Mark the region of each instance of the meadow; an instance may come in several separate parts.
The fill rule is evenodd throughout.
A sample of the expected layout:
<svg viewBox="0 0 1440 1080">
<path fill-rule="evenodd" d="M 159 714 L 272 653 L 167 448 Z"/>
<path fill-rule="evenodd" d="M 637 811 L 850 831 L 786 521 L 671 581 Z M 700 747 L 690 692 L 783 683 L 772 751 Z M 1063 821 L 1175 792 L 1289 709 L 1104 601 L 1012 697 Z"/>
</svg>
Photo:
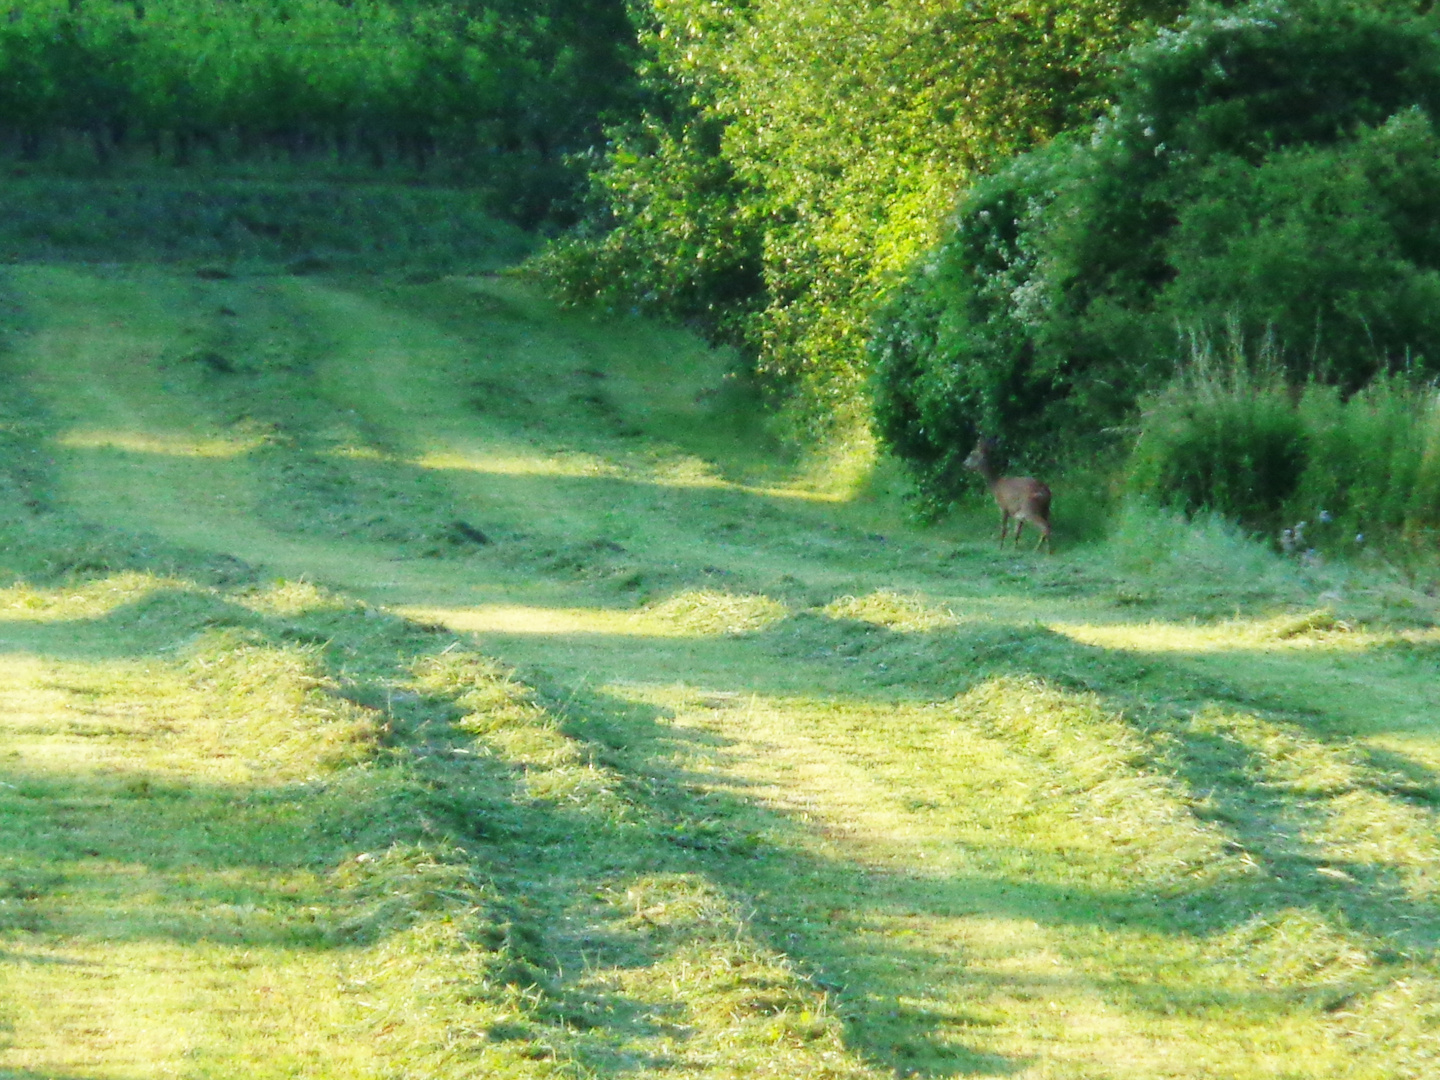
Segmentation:
<svg viewBox="0 0 1440 1080">
<path fill-rule="evenodd" d="M 28 1080 L 158 1077 L 1434 1077 L 1440 1069 L 1440 627 L 1435 599 L 1381 562 L 1301 564 L 1219 522 L 1130 507 L 1106 524 L 1056 477 L 1056 555 L 998 551 L 988 505 L 925 528 L 907 516 L 899 470 L 862 445 L 832 456 L 789 453 L 769 434 L 732 357 L 675 328 L 557 308 L 520 273 L 502 236 L 490 266 L 404 268 L 188 257 L 83 263 L 28 255 L 0 269 L 0 566 L 0 1076 Z"/>
</svg>

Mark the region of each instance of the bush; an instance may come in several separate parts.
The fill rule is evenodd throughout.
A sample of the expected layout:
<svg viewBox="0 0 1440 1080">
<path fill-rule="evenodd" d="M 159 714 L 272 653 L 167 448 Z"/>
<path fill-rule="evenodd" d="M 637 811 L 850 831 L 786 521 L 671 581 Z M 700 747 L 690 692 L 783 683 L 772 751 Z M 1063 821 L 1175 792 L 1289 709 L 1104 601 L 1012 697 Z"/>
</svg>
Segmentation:
<svg viewBox="0 0 1440 1080">
<path fill-rule="evenodd" d="M 1278 527 L 1284 509 L 1296 493 L 1311 456 L 1306 429 L 1288 388 L 1273 364 L 1262 363 L 1252 370 L 1238 348 L 1218 363 L 1208 343 L 1199 342 L 1191 365 L 1182 377 L 1150 401 L 1142 414 L 1142 432 L 1129 462 L 1128 485 L 1132 492 L 1189 514 L 1206 509 L 1253 526 Z"/>
<path fill-rule="evenodd" d="M 1432 548 L 1440 534 L 1440 395 L 1433 384 L 1420 384 L 1404 376 L 1382 376 L 1347 399 L 1339 389 L 1313 380 L 1299 387 L 1287 386 L 1268 356 L 1251 366 L 1233 343 L 1228 357 L 1219 362 L 1202 342 L 1184 375 L 1147 401 L 1142 413 L 1142 431 L 1125 470 L 1130 493 L 1190 515 L 1207 510 L 1273 535 L 1288 527 L 1296 547 L 1343 552 L 1366 546 Z"/>
<path fill-rule="evenodd" d="M 627 127 L 623 141 L 592 177 L 591 211 L 580 227 L 553 243 L 533 265 L 571 300 L 582 300 L 613 312 L 629 311 L 688 323 L 716 343 L 742 344 L 763 290 L 761 232 L 754 226 L 746 193 L 735 183 L 731 167 L 718 152 L 721 126 L 698 117 L 667 125 L 647 116 Z"/>
<path fill-rule="evenodd" d="M 1384 370 L 1440 371 L 1440 144 L 1430 122 L 1440 101 L 1440 43 L 1427 20 L 1323 0 L 1298 5 L 1252 4 L 1237 11 L 1206 9 L 1125 58 L 1115 107 L 1085 135 L 1069 135 L 1020 158 L 966 192 L 950 235 L 913 270 L 877 318 L 872 347 L 879 433 L 909 465 L 932 503 L 953 497 L 954 462 L 978 429 L 1005 436 L 1022 459 L 1088 454 L 1112 442 L 1141 394 L 1166 383 L 1187 332 L 1236 334 L 1249 350 L 1267 341 L 1289 379 L 1319 378 L 1353 391 Z"/>
</svg>

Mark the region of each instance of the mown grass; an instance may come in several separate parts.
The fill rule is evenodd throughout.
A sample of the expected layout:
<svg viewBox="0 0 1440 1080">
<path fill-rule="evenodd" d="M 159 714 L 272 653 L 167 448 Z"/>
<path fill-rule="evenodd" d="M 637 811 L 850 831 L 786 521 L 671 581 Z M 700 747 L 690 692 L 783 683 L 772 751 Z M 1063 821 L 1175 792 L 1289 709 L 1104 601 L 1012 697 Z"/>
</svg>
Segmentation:
<svg viewBox="0 0 1440 1080">
<path fill-rule="evenodd" d="M 1 542 L 14 584 L 0 597 L 3 741 L 0 1071 L 22 1076 L 1093 1076 L 1380 1077 L 1432 1075 L 1440 1021 L 1436 625 L 1432 600 L 1379 573 L 1291 564 L 1214 523 L 1192 529 L 1137 509 L 1111 540 L 1040 557 L 995 553 L 988 512 L 934 531 L 911 530 L 882 479 L 858 490 L 773 454 L 720 357 L 677 332 L 555 311 L 513 277 L 195 276 L 175 268 L 22 266 L 7 271 Z"/>
<path fill-rule="evenodd" d="M 7 212 L 0 220 L 0 262 L 59 261 L 148 261 L 189 264 L 211 279 L 246 272 L 283 270 L 300 275 L 341 268 L 366 271 L 384 268 L 419 279 L 457 270 L 479 273 L 507 266 L 530 251 L 534 241 L 514 225 L 497 220 L 490 212 L 487 194 L 472 188 L 356 182 L 338 183 L 304 178 L 213 176 L 198 170 L 169 170 L 148 176 L 84 179 L 50 175 L 26 176 L 13 170 L 0 181 Z"/>
</svg>

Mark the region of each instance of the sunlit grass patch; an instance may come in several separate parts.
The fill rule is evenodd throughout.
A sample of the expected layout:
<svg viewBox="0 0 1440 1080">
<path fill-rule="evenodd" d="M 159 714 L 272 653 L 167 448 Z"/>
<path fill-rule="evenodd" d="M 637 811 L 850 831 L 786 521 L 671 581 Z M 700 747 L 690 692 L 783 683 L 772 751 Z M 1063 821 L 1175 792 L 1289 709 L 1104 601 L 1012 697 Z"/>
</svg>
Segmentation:
<svg viewBox="0 0 1440 1080">
<path fill-rule="evenodd" d="M 391 456 L 377 447 L 369 446 L 345 445 L 330 451 L 331 456 L 354 461 L 371 462 L 380 462 L 392 460 Z"/>
<path fill-rule="evenodd" d="M 802 502 L 837 503 L 845 501 L 849 496 L 849 484 L 832 485 L 830 474 L 824 470 L 816 470 L 808 476 L 803 472 L 786 484 L 747 483 L 725 478 L 717 472 L 713 463 L 696 457 L 681 455 L 653 464 L 642 473 L 643 478 L 661 487 L 726 490 L 777 499 L 790 499 Z"/>
<path fill-rule="evenodd" d="M 1195 796 L 1168 771 L 1163 746 L 1154 745 L 1092 696 L 1066 692 L 1039 681 L 995 677 L 948 701 L 899 705 L 764 697 L 722 698 L 683 686 L 628 685 L 609 688 L 617 695 L 673 709 L 683 726 L 720 727 L 738 741 L 729 752 L 745 762 L 742 771 L 770 778 L 758 794 L 812 827 L 817 850 L 831 851 L 840 843 L 851 859 L 916 862 L 934 873 L 1001 873 L 1031 880 L 1083 882 L 1100 889 L 1197 889 L 1246 875 L 1250 867 L 1230 848 L 1225 831 L 1191 812 Z"/>
<path fill-rule="evenodd" d="M 593 455 L 572 452 L 561 454 L 508 454 L 483 451 L 464 453 L 449 451 L 432 451 L 417 457 L 413 464 L 425 469 L 466 471 L 506 476 L 564 477 L 577 478 L 625 476 L 625 470 L 618 465 Z"/>
<path fill-rule="evenodd" d="M 373 716 L 328 692 L 328 682 L 315 672 L 313 652 L 301 647 L 274 647 L 236 635 L 212 633 L 190 647 L 184 660 L 57 662 L 0 661 L 0 668 L 13 680 L 4 699 L 8 707 L 0 726 L 11 731 L 10 752 L 31 773 L 57 776 L 104 771 L 137 778 L 186 775 L 224 780 L 302 778 L 369 757 L 381 732 Z"/>
<path fill-rule="evenodd" d="M 108 449 L 140 454 L 201 458 L 233 458 L 247 453 L 263 444 L 263 438 L 255 437 L 244 438 L 209 436 L 175 432 L 138 432 L 131 430 L 96 430 L 76 429 L 60 435 L 56 441 L 58 445 L 71 449 L 85 450 Z"/>
<path fill-rule="evenodd" d="M 116 1076 L 143 1074 L 202 1059 L 264 1077 L 307 1067 L 332 1047 L 335 1075 L 362 1075 L 375 1066 L 367 1047 L 343 1043 L 353 1016 L 333 992 L 333 965 L 314 949 L 330 930 L 338 901 L 307 861 L 305 812 L 316 801 L 284 783 L 337 764 L 328 753 L 338 723 L 349 741 L 357 728 L 314 695 L 314 679 L 303 657 L 267 655 L 255 645 L 240 651 L 206 640 L 186 659 L 91 660 L 7 658 L 0 776 L 0 831 L 3 835 L 0 997 L 11 1005 L 0 1068 Z"/>
<path fill-rule="evenodd" d="M 660 462 L 650 468 L 650 476 L 653 481 L 663 486 L 672 486 L 684 488 L 724 487 L 729 486 L 725 478 L 719 475 L 713 462 L 690 455 L 676 455 Z"/>
<path fill-rule="evenodd" d="M 1337 652 L 1358 652 L 1388 646 L 1440 644 L 1440 629 L 1372 630 L 1338 618 L 1329 608 L 1308 612 L 1259 618 L 1241 618 L 1203 624 L 1150 621 L 1145 623 L 1116 622 L 1096 624 L 1053 623 L 1050 628 L 1080 643 L 1135 652 L 1174 652 L 1205 653 L 1233 651 L 1319 650 Z"/>
<path fill-rule="evenodd" d="M 456 730 L 474 736 L 482 750 L 521 772 L 520 785 L 528 797 L 574 807 L 578 812 L 619 819 L 626 814 L 626 805 L 615 793 L 621 785 L 616 775 L 596 764 L 582 746 L 561 731 L 562 720 L 543 704 L 533 689 L 516 680 L 512 672 L 493 661 L 465 651 L 423 658 L 414 666 L 415 678 L 409 685 L 417 692 L 452 702 L 462 712 L 453 722 Z"/>
<path fill-rule="evenodd" d="M 937 604 L 918 594 L 903 594 L 890 590 L 878 590 L 860 597 L 847 595 L 830 602 L 821 610 L 833 618 L 860 620 L 900 632 L 928 631 L 955 625 L 961 620 L 948 606 Z"/>
<path fill-rule="evenodd" d="M 140 776 L 152 773 L 238 779 L 304 776 L 361 760 L 372 754 L 380 732 L 373 717 L 332 693 L 336 684 L 325 674 L 321 641 L 271 640 L 258 617 L 247 621 L 246 608 L 228 604 L 216 590 L 145 574 L 125 573 L 66 588 L 13 587 L 0 595 L 0 626 L 9 615 L 20 655 L 0 659 L 10 674 L 9 709 L 0 719 L 16 736 L 10 747 L 30 768 L 57 774 L 104 769 Z M 315 603 L 312 589 L 282 588 L 271 609 L 298 611 Z M 37 659 L 24 653 L 46 653 L 57 643 L 55 621 L 71 626 L 67 659 Z"/>
<path fill-rule="evenodd" d="M 647 874 L 615 886 L 608 894 L 611 903 L 624 913 L 624 926 L 644 941 L 665 946 L 659 961 L 645 966 L 597 971 L 591 978 L 596 985 L 617 987 L 650 1009 L 660 1025 L 670 1067 L 690 1076 L 719 1068 L 733 1075 L 790 1077 L 801 1076 L 856 1077 L 874 1075 L 846 1051 L 842 1029 L 824 993 L 811 984 L 782 953 L 758 944 L 743 909 L 697 874 Z"/>
<path fill-rule="evenodd" d="M 1324 845 L 1324 853 L 1333 860 L 1348 866 L 1370 867 L 1399 882 L 1409 898 L 1432 905 L 1440 896 L 1440 818 L 1433 808 L 1414 805 L 1372 790 L 1352 791 L 1335 799 L 1326 818 L 1311 837 Z"/>
<path fill-rule="evenodd" d="M 0 966 L 0 994 L 6 1002 L 7 1037 L 0 1066 L 15 1075 L 81 1075 L 118 1078 L 206 1067 L 257 1077 L 320 1075 L 360 1078 L 382 1066 L 372 1042 L 355 1037 L 365 1012 L 335 992 L 336 975 L 330 960 L 284 948 L 172 942 L 72 942 L 57 947 L 7 943 L 12 962 Z"/>
<path fill-rule="evenodd" d="M 1440 977 L 1433 972 L 1414 971 L 1378 993 L 1347 1003 L 1334 1013 L 1335 1038 L 1345 1046 L 1356 1061 L 1373 1063 L 1374 1075 L 1409 1080 L 1428 1080 L 1440 1071 Z"/>
<path fill-rule="evenodd" d="M 770 900 L 804 943 L 853 980 L 861 967 L 898 996 L 864 1004 L 852 998 L 838 1006 L 871 1046 L 892 1045 L 895 1063 L 933 1063 L 934 1069 L 1037 1052 L 1060 1075 L 1157 1075 L 1180 1054 L 1199 1076 L 1226 1069 L 1259 1075 L 1324 1039 L 1321 1009 L 1346 995 L 1382 984 L 1387 976 L 1366 966 L 1375 938 L 1334 923 L 1330 949 L 1296 950 L 1283 983 L 1234 967 L 1245 946 L 1225 937 L 1229 912 L 1268 901 L 1272 885 L 1221 821 L 1200 819 L 1193 811 L 1204 798 L 1176 776 L 1162 733 L 1141 730 L 1092 696 L 1070 693 L 1034 680 L 993 679 L 950 701 L 884 707 L 870 703 L 753 697 L 729 698 L 682 685 L 616 686 L 612 692 L 673 709 L 677 726 L 722 732 L 732 789 L 771 808 L 794 826 L 784 839 L 795 880 Z M 1305 929 L 1292 920 L 1273 939 L 1271 970 L 1287 955 L 1287 934 Z M 1343 1050 L 1326 1044 L 1317 1075 L 1341 1074 Z"/>
<path fill-rule="evenodd" d="M 0 623 L 7 621 L 44 621 L 90 619 L 101 617 L 127 604 L 134 603 L 162 589 L 175 587 L 179 582 L 140 572 L 125 572 L 97 579 L 79 586 L 41 588 L 28 583 L 21 583 L 0 590 Z"/>
<path fill-rule="evenodd" d="M 1292 908 L 1257 916 L 1209 941 L 1205 947 L 1208 960 L 1234 968 L 1241 977 L 1276 987 L 1345 985 L 1369 973 L 1375 959 L 1362 940 L 1315 911 Z"/>
<path fill-rule="evenodd" d="M 358 610 L 360 606 L 353 600 L 305 580 L 277 580 L 268 586 L 255 589 L 237 599 L 246 607 L 260 613 L 291 617 L 320 612 L 341 612 Z"/>
<path fill-rule="evenodd" d="M 142 1073 L 197 1061 L 249 1075 L 371 1076 L 393 1062 L 404 1068 L 447 1072 L 483 1062 L 488 1075 L 532 1076 L 539 1066 L 535 1042 L 489 1038 L 516 1011 L 533 1019 L 551 979 L 547 946 L 469 854 L 447 838 L 454 825 L 527 845 L 516 818 L 527 804 L 603 810 L 602 775 L 527 689 L 496 664 L 452 650 L 392 671 L 381 710 L 340 696 L 374 696 L 378 688 L 337 679 L 326 667 L 330 645 L 360 665 L 353 675 L 372 680 L 396 642 L 425 642 L 389 617 L 373 619 L 318 589 L 295 583 L 277 586 L 249 608 L 211 607 L 220 622 L 192 637 L 183 618 L 169 627 L 180 639 L 164 658 L 59 662 L 30 658 L 7 659 L 8 756 L 0 760 L 0 825 L 8 839 L 0 871 L 0 936 L 20 935 L 19 950 L 0 949 L 0 987 L 23 1008 L 9 1010 L 0 1067 L 92 1072 L 99 1066 Z M 417 769 L 435 752 L 450 775 L 432 796 Z M 396 740 L 415 747 L 420 756 L 398 755 Z M 487 772 L 479 748 L 504 767 Z M 267 622 L 266 614 L 316 623 Z"/>
<path fill-rule="evenodd" d="M 239 756 L 265 775 L 304 775 L 361 761 L 372 755 L 383 732 L 383 720 L 333 693 L 337 685 L 320 669 L 318 644 L 273 644 L 239 630 L 209 632 L 188 649 L 186 672 L 193 686 L 212 699 L 212 754 Z"/>
<path fill-rule="evenodd" d="M 1324 742 L 1296 725 L 1266 720 L 1257 716 L 1208 710 L 1194 717 L 1192 729 L 1216 734 L 1245 748 L 1245 766 L 1255 782 L 1310 801 L 1303 839 L 1326 864 L 1317 871 L 1353 885 L 1360 868 L 1378 873 L 1398 884 L 1412 899 L 1428 902 L 1440 893 L 1440 819 L 1431 800 L 1417 801 L 1419 793 L 1408 777 L 1376 767 L 1368 761 L 1364 746 L 1347 740 Z"/>
<path fill-rule="evenodd" d="M 788 609 L 780 602 L 763 595 L 739 595 L 701 589 L 682 592 L 639 611 L 598 607 L 561 609 L 523 605 L 482 605 L 471 608 L 453 609 L 422 607 L 401 607 L 399 612 L 413 618 L 437 621 L 459 632 L 531 635 L 614 635 L 624 637 L 700 637 L 746 634 L 762 630 L 785 618 Z"/>
<path fill-rule="evenodd" d="M 1307 796 L 1333 796 L 1353 790 L 1364 782 L 1364 768 L 1357 748 L 1353 746 L 1326 744 L 1293 724 L 1277 723 L 1255 715 L 1210 708 L 1197 713 L 1190 723 L 1192 730 L 1216 734 L 1234 741 L 1248 751 L 1246 767 L 1256 782 L 1274 786 L 1290 793 Z"/>
<path fill-rule="evenodd" d="M 742 634 L 760 631 L 784 618 L 788 612 L 785 605 L 765 595 L 739 595 L 704 589 L 681 592 L 647 609 L 644 614 L 646 621 L 671 626 L 683 633 L 702 635 Z"/>
<path fill-rule="evenodd" d="M 1246 870 L 1224 847 L 1224 834 L 1190 814 L 1188 793 L 1167 776 L 1152 747 L 1088 696 L 1068 694 L 1035 681 L 990 679 L 953 700 L 925 705 L 890 705 L 768 698 L 722 699 L 683 687 L 619 686 L 612 693 L 673 708 L 685 725 L 714 726 L 744 734 L 736 752 L 754 756 L 754 768 L 781 780 L 765 797 L 814 825 L 821 848 L 842 840 L 856 857 L 935 859 L 934 870 L 959 868 L 972 856 L 982 865 L 1044 878 L 1077 876 L 1100 884 L 1153 887 L 1181 883 L 1188 887 Z"/>
<path fill-rule="evenodd" d="M 512 635 L 556 635 L 591 634 L 634 636 L 654 635 L 659 628 L 639 620 L 633 612 L 606 608 L 559 608 L 510 604 L 488 604 L 464 608 L 445 608 L 426 606 L 401 606 L 395 610 L 403 616 L 422 621 L 440 623 L 458 632 Z"/>
<path fill-rule="evenodd" d="M 1002 678 L 985 681 L 953 701 L 946 708 L 1028 759 L 1030 792 L 1041 799 L 1030 812 L 1065 817 L 1071 826 L 1052 820 L 1036 831 L 1042 843 L 1096 859 L 1091 873 L 1119 882 L 1196 886 L 1246 872 L 1243 864 L 1225 850 L 1225 837 L 1218 829 L 1197 819 L 1190 810 L 1191 795 L 1167 773 L 1161 748 L 1146 743 L 1124 719 L 1103 708 L 1093 696 L 1067 693 L 1033 680 Z M 1030 833 L 1025 811 L 1012 806 L 1007 812 Z"/>
<path fill-rule="evenodd" d="M 435 837 L 424 843 L 397 841 L 342 858 L 333 873 L 310 868 L 336 860 L 335 842 L 314 832 L 315 811 L 335 813 L 337 797 L 355 801 L 351 813 L 381 812 L 373 831 L 394 835 L 404 803 L 386 806 L 383 785 L 350 784 L 332 797 L 313 787 L 304 801 L 274 792 L 258 802 L 239 789 L 189 816 L 163 810 L 187 804 L 182 792 L 155 807 L 153 825 L 136 815 L 123 839 L 136 855 L 129 865 L 90 859 L 62 866 L 56 882 L 33 892 L 40 917 L 0 967 L 6 1000 L 24 1003 L 10 1015 L 12 1040 L 0 1052 L 2 1065 L 74 1069 L 86 1064 L 146 1071 L 197 1059 L 252 1076 L 372 1076 L 388 1062 L 411 1068 L 457 1068 L 484 1039 L 484 1024 L 537 979 L 538 936 L 515 924 L 513 908 L 466 856 Z M 94 844 L 100 822 L 83 821 L 81 835 Z M 12 867 L 0 865 L 0 880 L 13 879 Z M 521 1046 L 502 1057 L 525 1060 Z"/>
<path fill-rule="evenodd" d="M 552 454 L 499 453 L 482 449 L 468 453 L 447 450 L 426 452 L 414 459 L 414 464 L 425 469 L 470 472 L 514 477 L 613 478 L 665 488 L 727 490 L 772 498 L 824 503 L 844 501 L 844 495 L 793 484 L 748 484 L 717 476 L 707 462 L 686 458 L 653 464 L 609 459 L 593 454 L 570 450 Z"/>
</svg>

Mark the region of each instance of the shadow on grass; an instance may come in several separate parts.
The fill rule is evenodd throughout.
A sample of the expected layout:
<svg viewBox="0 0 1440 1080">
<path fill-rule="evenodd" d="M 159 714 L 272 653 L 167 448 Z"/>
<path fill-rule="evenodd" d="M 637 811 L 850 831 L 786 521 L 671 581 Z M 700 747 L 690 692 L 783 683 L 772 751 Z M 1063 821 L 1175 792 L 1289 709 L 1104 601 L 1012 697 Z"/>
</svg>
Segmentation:
<svg viewBox="0 0 1440 1080">
<path fill-rule="evenodd" d="M 1301 908 L 1332 915 L 1339 924 L 1357 929 L 1381 944 L 1380 952 L 1402 951 L 1433 958 L 1440 947 L 1440 908 L 1416 898 L 1403 882 L 1399 866 L 1320 855 L 1319 844 L 1307 838 L 1322 835 L 1331 813 L 1330 798 L 1366 788 L 1380 797 L 1394 798 L 1383 777 L 1362 777 L 1352 785 L 1327 794 L 1291 794 L 1261 780 L 1263 764 L 1257 751 L 1214 733 L 1178 730 L 1177 777 L 1207 800 L 1205 815 L 1223 826 L 1232 843 L 1243 849 L 1259 868 L 1251 884 L 1198 892 L 1182 900 L 1176 911 L 1176 923 L 1197 934 L 1213 934 L 1258 916 L 1272 916 L 1288 909 Z M 1432 792 L 1440 779 L 1430 773 L 1427 786 Z M 1412 775 L 1422 767 L 1407 761 Z"/>
<path fill-rule="evenodd" d="M 693 788 L 706 778 L 679 774 L 611 745 L 639 740 L 656 753 L 681 734 L 630 704 L 598 701 L 610 739 L 580 723 L 568 738 L 616 772 L 626 807 L 621 820 L 590 807 L 530 795 L 525 784 L 538 767 L 506 761 L 455 725 L 464 707 L 445 697 L 393 692 L 415 662 L 455 647 L 456 639 L 393 618 L 373 619 L 355 608 L 277 620 L 205 593 L 167 588 L 85 625 L 31 626 L 26 650 L 60 659 L 173 658 L 202 627 L 240 626 L 274 644 L 326 640 L 329 674 L 348 701 L 375 712 L 389 732 L 369 765 L 297 784 L 206 784 L 154 773 L 80 776 L 13 765 L 0 770 L 0 826 L 5 833 L 6 932 L 25 938 L 120 941 L 145 939 L 323 950 L 381 941 L 460 897 L 463 908 L 482 912 L 471 931 L 491 956 L 478 975 L 530 989 L 535 1003 L 523 1030 L 566 1041 L 601 1075 L 628 1073 L 635 1063 L 618 1049 L 659 1030 L 681 1031 L 692 1002 L 640 1000 L 583 985 L 584 959 L 618 968 L 648 968 L 685 949 L 745 930 L 697 923 L 676 933 L 656 932 L 615 903 L 587 900 L 638 877 L 680 875 L 712 881 L 737 907 L 748 907 L 746 866 L 767 866 L 762 881 L 772 887 L 796 868 L 794 854 L 759 849 L 756 833 L 783 835 L 794 824 L 739 800 L 713 807 Z M 951 1045 L 925 1049 L 924 1019 L 912 1016 L 892 1032 L 937 1075 L 1005 1071 L 1004 1062 Z M 757 1022 L 771 1019 L 763 994 L 753 1002 Z M 357 875 L 358 855 L 372 856 L 378 870 Z M 425 870 L 437 862 L 455 869 L 426 881 Z M 579 939 L 565 931 L 571 915 L 587 929 Z M 813 874 L 838 872 L 816 864 Z"/>
<path fill-rule="evenodd" d="M 1176 779 L 1192 791 L 1207 789 L 1232 840 L 1264 861 L 1265 875 L 1166 894 L 1101 890 L 1004 875 L 925 877 L 815 856 L 803 818 L 766 808 L 727 775 L 725 738 L 669 725 L 665 712 L 603 694 L 540 690 L 537 700 L 581 758 L 614 778 L 621 811 L 532 795 L 528 784 L 540 770 L 457 725 L 467 709 L 454 695 L 395 694 L 417 662 L 463 644 L 448 633 L 348 606 L 275 618 L 208 593 L 166 588 L 93 620 L 5 626 L 6 647 L 62 659 L 166 658 L 211 627 L 240 627 L 272 644 L 311 644 L 338 693 L 373 713 L 384 736 L 367 766 L 292 785 L 207 785 L 156 776 L 83 778 L 1 769 L 12 933 L 84 937 L 101 932 L 59 894 L 132 911 L 120 936 L 324 949 L 382 940 L 457 892 L 483 915 L 475 932 L 493 955 L 494 980 L 540 988 L 524 1030 L 568 1040 L 600 1076 L 628 1071 L 619 1045 L 675 1026 L 688 1001 L 640 1002 L 586 985 L 581 975 L 595 966 L 636 969 L 654 965 L 714 933 L 714 926 L 660 933 L 603 896 L 644 875 L 682 875 L 706 880 L 751 920 L 737 924 L 763 948 L 792 958 L 812 984 L 801 993 L 828 993 L 850 1049 L 872 1064 L 901 1074 L 947 1076 L 1016 1071 L 1024 1064 L 971 1048 L 968 1032 L 998 1022 L 983 1009 L 942 1011 L 914 1004 L 917 988 L 947 980 L 967 985 L 974 997 L 1037 998 L 1067 978 L 968 969 L 963 954 L 858 930 L 867 923 L 913 915 L 943 919 L 977 916 L 1211 938 L 1255 918 L 1298 908 L 1337 913 L 1349 926 L 1415 950 L 1433 950 L 1440 918 L 1373 867 L 1325 861 L 1352 882 L 1326 878 L 1300 838 L 1317 810 L 1257 783 L 1241 749 L 1223 740 L 1187 734 Z M 1065 685 L 1122 680 L 1138 661 L 1070 642 L 1041 628 L 980 627 L 901 635 L 862 623 L 804 614 L 751 638 L 693 642 L 694 657 L 718 650 L 769 649 L 777 666 L 838 666 L 837 687 L 854 698 L 916 696 L 943 671 L 947 694 L 993 675 L 1037 675 Z M 1113 1003 L 1146 1012 L 1185 1006 L 1185 993 L 1157 972 L 1154 979 L 1084 976 Z M 1191 1009 L 1234 1008 L 1266 1014 L 1315 1005 L 1292 990 L 1191 990 Z M 913 652 L 923 645 L 904 677 L 877 689 L 850 663 Z M 383 880 L 355 879 L 356 855 L 410 850 L 423 854 L 385 867 Z M 725 688 L 762 694 L 792 685 L 751 664 L 749 681 Z M 457 868 L 429 881 L 417 865 Z M 817 906 L 845 914 L 817 919 Z"/>
</svg>

